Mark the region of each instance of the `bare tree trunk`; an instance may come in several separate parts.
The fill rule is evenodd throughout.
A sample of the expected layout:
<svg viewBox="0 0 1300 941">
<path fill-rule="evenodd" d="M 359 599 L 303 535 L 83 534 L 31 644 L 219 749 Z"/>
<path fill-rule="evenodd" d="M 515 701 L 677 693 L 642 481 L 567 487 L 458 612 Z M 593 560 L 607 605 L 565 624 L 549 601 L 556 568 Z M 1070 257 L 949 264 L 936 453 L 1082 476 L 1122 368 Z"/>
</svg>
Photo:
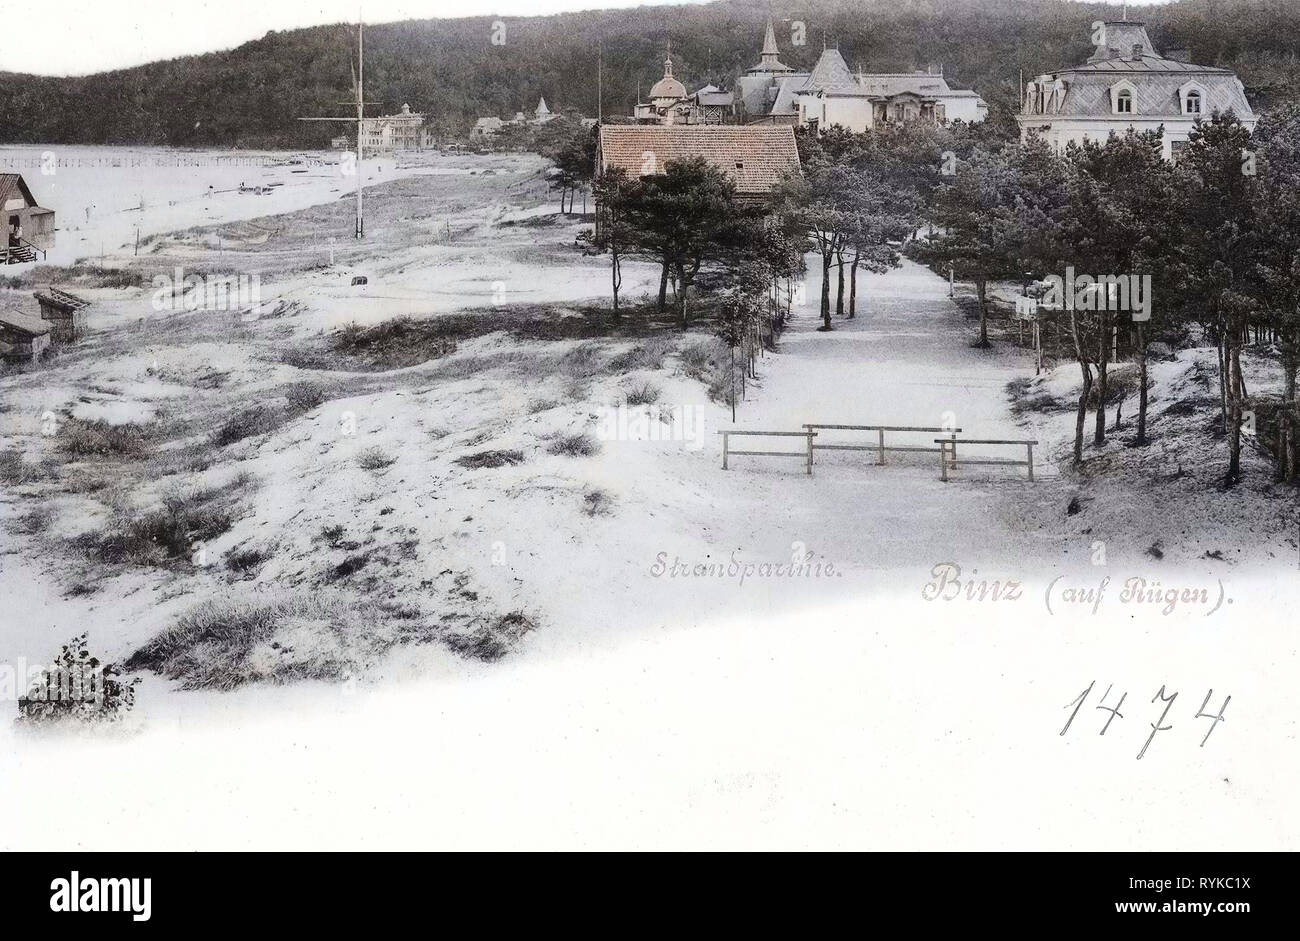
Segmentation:
<svg viewBox="0 0 1300 941">
<path fill-rule="evenodd" d="M 824 249 L 822 256 L 823 277 L 821 288 L 821 302 L 820 307 L 823 324 L 820 330 L 828 331 L 833 329 L 831 320 L 830 305 L 830 274 L 832 251 Z"/>
<path fill-rule="evenodd" d="M 611 250 L 611 274 L 613 301 L 613 311 L 616 318 L 619 314 L 619 292 L 621 285 L 621 268 L 619 256 L 617 251 Z"/>
<path fill-rule="evenodd" d="M 1095 414 L 1094 444 L 1101 447 L 1105 442 L 1105 420 L 1106 398 L 1108 394 L 1108 367 L 1110 344 L 1110 330 L 1108 322 L 1103 312 L 1100 322 L 1098 346 L 1098 402 Z"/>
<path fill-rule="evenodd" d="M 981 348 L 987 348 L 991 345 L 988 339 L 987 324 L 986 279 L 976 278 L 975 282 L 979 304 L 980 320 L 980 338 L 977 346 Z"/>
<path fill-rule="evenodd" d="M 844 316 L 844 305 L 845 287 L 844 264 L 843 251 L 839 250 L 836 254 L 837 280 L 836 315 L 840 317 Z"/>
<path fill-rule="evenodd" d="M 860 253 L 855 253 L 850 269 L 850 286 L 848 319 L 854 319 L 856 314 L 856 276 Z"/>
<path fill-rule="evenodd" d="M 1242 386 L 1240 374 L 1240 362 L 1237 350 L 1240 335 L 1234 330 L 1229 341 L 1229 346 L 1225 351 L 1229 373 L 1228 379 L 1229 395 L 1229 422 L 1228 426 L 1229 464 L 1225 477 L 1225 485 L 1230 486 L 1235 485 L 1241 478 L 1241 440 L 1242 400 L 1238 392 Z"/>
<path fill-rule="evenodd" d="M 658 312 L 663 313 L 666 308 L 666 296 L 669 273 L 669 262 L 667 258 L 664 258 L 662 263 L 661 278 L 658 295 Z"/>
<path fill-rule="evenodd" d="M 1146 427 L 1148 400 L 1148 380 L 1147 347 L 1143 325 L 1138 325 L 1139 358 L 1139 407 L 1136 444 L 1143 445 L 1147 444 L 1146 433 Z"/>
<path fill-rule="evenodd" d="M 1216 352 L 1218 363 L 1222 426 L 1225 433 L 1229 430 L 1227 381 L 1227 358 L 1225 344 L 1226 331 L 1220 331 Z"/>
<path fill-rule="evenodd" d="M 1083 458 L 1083 443 L 1086 421 L 1087 405 L 1092 386 L 1092 375 L 1090 367 L 1085 363 L 1080 361 L 1083 383 L 1077 410 L 1073 462 L 1075 466 L 1081 465 Z"/>
<path fill-rule="evenodd" d="M 1080 366 L 1082 377 L 1082 387 L 1077 409 L 1075 436 L 1073 454 L 1073 463 L 1075 467 L 1081 465 L 1083 458 L 1083 441 L 1085 428 L 1087 404 L 1092 385 L 1092 375 L 1090 367 L 1086 360 L 1078 332 L 1077 324 L 1073 308 L 1070 309 L 1070 326 L 1077 360 Z"/>
<path fill-rule="evenodd" d="M 681 322 L 682 329 L 685 330 L 689 327 L 687 304 L 688 287 L 685 276 L 684 266 L 678 264 L 677 271 L 677 288 L 679 295 Z"/>
</svg>

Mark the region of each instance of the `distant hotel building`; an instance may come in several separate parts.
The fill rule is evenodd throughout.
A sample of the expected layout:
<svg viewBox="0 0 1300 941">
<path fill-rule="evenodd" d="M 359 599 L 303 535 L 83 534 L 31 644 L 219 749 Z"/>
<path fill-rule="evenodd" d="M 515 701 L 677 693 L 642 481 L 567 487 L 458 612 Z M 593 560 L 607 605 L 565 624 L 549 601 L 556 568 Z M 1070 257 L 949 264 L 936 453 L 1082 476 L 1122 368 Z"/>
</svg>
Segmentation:
<svg viewBox="0 0 1300 941">
<path fill-rule="evenodd" d="M 1038 76 L 1026 84 L 1021 111 L 1017 116 L 1023 140 L 1039 135 L 1057 149 L 1087 140 L 1103 142 L 1112 134 L 1123 134 L 1130 128 L 1137 131 L 1164 130 L 1164 156 L 1171 159 L 1185 146 L 1196 120 L 1230 108 L 1249 130 L 1258 122 L 1246 97 L 1243 85 L 1233 71 L 1188 63 L 1183 53 L 1171 51 L 1166 58 L 1155 51 L 1141 21 L 1105 21 L 1094 37 L 1097 48 L 1085 64 Z"/>
<path fill-rule="evenodd" d="M 410 105 L 403 105 L 399 114 L 364 119 L 361 123 L 361 138 L 365 151 L 421 150 L 433 147 L 435 143 L 433 132 L 424 125 L 424 113 L 411 112 Z"/>
</svg>

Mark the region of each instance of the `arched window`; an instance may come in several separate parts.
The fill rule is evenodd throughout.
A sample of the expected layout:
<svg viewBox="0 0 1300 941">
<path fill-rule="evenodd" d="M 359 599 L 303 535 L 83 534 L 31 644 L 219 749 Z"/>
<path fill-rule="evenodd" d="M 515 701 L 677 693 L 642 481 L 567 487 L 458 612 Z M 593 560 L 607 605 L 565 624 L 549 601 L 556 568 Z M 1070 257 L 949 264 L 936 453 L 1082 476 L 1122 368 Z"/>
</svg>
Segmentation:
<svg viewBox="0 0 1300 941">
<path fill-rule="evenodd" d="M 1185 101 L 1185 109 L 1187 114 L 1202 114 L 1202 100 L 1200 92 L 1196 90 L 1192 90 L 1187 93 Z"/>
<path fill-rule="evenodd" d="M 1118 92 L 1115 99 L 1115 105 L 1116 113 L 1125 114 L 1129 114 L 1133 113 L 1133 96 L 1131 91 L 1125 89 Z"/>
</svg>

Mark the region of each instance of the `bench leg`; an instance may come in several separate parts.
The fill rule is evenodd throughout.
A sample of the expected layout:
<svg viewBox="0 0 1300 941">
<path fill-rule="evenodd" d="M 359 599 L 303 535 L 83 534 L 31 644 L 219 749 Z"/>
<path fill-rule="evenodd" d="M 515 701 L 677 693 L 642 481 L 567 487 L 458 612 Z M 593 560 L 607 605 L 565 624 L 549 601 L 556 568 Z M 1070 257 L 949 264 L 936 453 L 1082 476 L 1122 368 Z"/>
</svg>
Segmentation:
<svg viewBox="0 0 1300 941">
<path fill-rule="evenodd" d="M 941 473 L 941 481 L 948 482 L 948 467 L 946 450 L 947 445 L 941 441 L 939 450 Z"/>
<path fill-rule="evenodd" d="M 813 460 L 813 434 L 810 432 L 807 437 L 807 459 L 806 472 L 810 477 L 812 474 Z"/>
<path fill-rule="evenodd" d="M 1028 480 L 1032 483 L 1034 480 L 1034 472 L 1033 449 L 1033 445 L 1027 445 L 1027 458 Z"/>
<path fill-rule="evenodd" d="M 722 437 L 723 438 L 722 469 L 727 471 L 728 467 L 728 437 L 725 433 Z"/>
</svg>

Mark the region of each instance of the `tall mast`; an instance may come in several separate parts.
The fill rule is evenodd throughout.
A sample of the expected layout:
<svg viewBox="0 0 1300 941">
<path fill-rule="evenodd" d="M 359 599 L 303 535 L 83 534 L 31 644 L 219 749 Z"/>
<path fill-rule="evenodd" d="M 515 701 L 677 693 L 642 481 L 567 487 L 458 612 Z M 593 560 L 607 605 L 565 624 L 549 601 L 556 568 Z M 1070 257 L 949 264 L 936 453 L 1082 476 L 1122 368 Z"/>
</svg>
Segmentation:
<svg viewBox="0 0 1300 941">
<path fill-rule="evenodd" d="M 357 177 L 355 239 L 364 239 L 363 194 L 363 146 L 362 141 L 364 129 L 364 25 L 359 15 L 358 31 L 359 42 L 358 51 L 358 77 L 356 86 L 357 130 L 356 146 L 357 154 Z"/>
</svg>

